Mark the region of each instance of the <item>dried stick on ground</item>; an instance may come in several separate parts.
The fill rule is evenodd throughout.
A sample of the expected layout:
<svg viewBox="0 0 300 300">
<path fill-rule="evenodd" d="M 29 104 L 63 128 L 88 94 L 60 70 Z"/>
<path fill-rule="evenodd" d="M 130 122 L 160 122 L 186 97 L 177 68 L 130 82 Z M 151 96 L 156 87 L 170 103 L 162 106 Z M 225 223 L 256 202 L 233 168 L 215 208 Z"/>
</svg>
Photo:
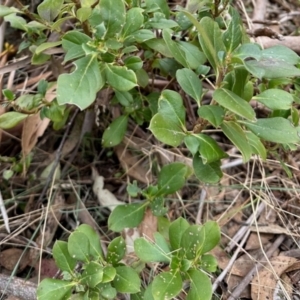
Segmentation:
<svg viewBox="0 0 300 300">
<path fill-rule="evenodd" d="M 0 275 L 0 294 L 1 296 L 5 294 L 8 295 L 12 295 L 16 297 L 20 298 L 24 300 L 32 300 L 36 299 L 36 293 L 37 285 L 31 282 L 15 277 L 8 276 L 1 274 Z"/>
</svg>

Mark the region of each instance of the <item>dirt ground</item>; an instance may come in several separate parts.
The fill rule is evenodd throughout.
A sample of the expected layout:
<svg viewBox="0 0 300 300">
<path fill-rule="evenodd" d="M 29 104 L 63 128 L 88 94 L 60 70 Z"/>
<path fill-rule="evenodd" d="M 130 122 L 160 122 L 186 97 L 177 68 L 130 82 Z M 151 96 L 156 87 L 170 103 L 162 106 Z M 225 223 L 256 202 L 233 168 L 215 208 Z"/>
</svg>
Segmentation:
<svg viewBox="0 0 300 300">
<path fill-rule="evenodd" d="M 64 239 L 81 223 L 91 224 L 98 232 L 104 246 L 117 235 L 107 229 L 110 203 L 102 204 L 93 191 L 94 182 L 98 175 L 104 176 L 105 186 L 119 201 L 126 202 L 131 201 L 126 192 L 126 185 L 135 179 L 141 188 L 156 180 L 153 166 L 161 166 L 179 158 L 189 160 L 183 147 L 174 151 L 157 142 L 148 129 L 139 127 L 131 121 L 122 144 L 111 149 L 102 149 L 101 136 L 111 118 L 107 109 L 112 94 L 105 90 L 95 108 L 79 113 L 75 108 L 71 109 L 68 124 L 61 130 L 55 131 L 47 120 L 34 116 L 26 123 L 7 131 L 0 131 L 0 195 L 5 206 L 8 220 L 0 213 L 0 293 L 3 299 L 30 299 L 38 281 L 42 278 L 55 276 L 58 271 L 50 254 L 55 239 Z M 173 195 L 167 201 L 168 212 L 167 217 L 171 220 L 183 215 L 189 222 L 199 224 L 207 220 L 216 220 L 221 227 L 222 235 L 220 246 L 212 251 L 218 260 L 218 272 L 212 275 L 214 299 L 296 299 L 300 299 L 300 252 L 299 209 L 300 151 L 271 153 L 265 162 L 254 156 L 247 164 L 242 163 L 241 155 L 223 136 L 216 133 L 214 137 L 230 157 L 222 161 L 225 175 L 218 185 L 203 185 L 195 179 L 189 180 L 181 192 Z M 296 0 L 251 0 L 245 1 L 233 1 L 241 14 L 248 33 L 252 39 L 266 47 L 278 44 L 284 44 L 300 54 L 300 2 Z M 39 79 L 55 80 L 59 71 L 54 66 L 59 65 L 61 58 L 57 53 L 54 63 L 41 66 L 33 66 L 27 63 L 0 76 L 0 87 L 11 89 L 20 93 L 35 91 Z M 20 32 L 13 30 L 6 24 L 4 40 L 17 47 L 22 40 Z M 0 72 L 15 56 L 0 56 Z M 8 180 L 3 179 L 3 173 L 14 169 L 14 175 Z M 152 215 L 147 215 L 143 224 L 156 224 Z M 2 100 L 0 114 L 6 110 Z M 54 91 L 47 96 L 52 99 L 56 96 Z M 26 155 L 31 163 L 23 160 Z M 175 5 L 177 1 L 170 1 L 170 5 Z M 53 174 L 56 180 L 49 181 Z M 176 299 L 185 299 L 183 295 Z M 188 119 L 193 120 L 192 114 Z"/>
</svg>

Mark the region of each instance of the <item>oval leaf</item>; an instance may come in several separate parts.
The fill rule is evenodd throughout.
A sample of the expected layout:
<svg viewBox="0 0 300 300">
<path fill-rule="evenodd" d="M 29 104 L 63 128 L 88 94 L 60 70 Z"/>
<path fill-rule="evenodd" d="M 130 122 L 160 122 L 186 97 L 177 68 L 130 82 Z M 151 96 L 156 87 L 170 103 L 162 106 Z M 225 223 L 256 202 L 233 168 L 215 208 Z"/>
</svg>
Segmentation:
<svg viewBox="0 0 300 300">
<path fill-rule="evenodd" d="M 143 203 L 134 203 L 132 204 L 120 205 L 115 208 L 112 212 L 109 217 L 108 222 L 109 229 L 116 232 L 120 232 L 121 231 L 125 228 L 132 228 L 138 226 L 142 220 L 144 216 L 145 208 L 145 204 Z"/>
<path fill-rule="evenodd" d="M 173 222 L 171 224 L 169 228 L 169 238 L 172 249 L 172 250 L 176 250 L 180 248 L 181 240 L 184 233 L 189 226 L 190 226 L 188 222 L 183 218 L 181 217 L 179 218 Z"/>
<path fill-rule="evenodd" d="M 268 119 L 258 119 L 257 122 L 253 123 L 245 121 L 239 121 L 243 124 L 257 136 L 262 139 L 276 143 L 286 144 L 291 143 L 299 143 L 300 140 L 298 128 L 293 126 L 290 121 L 284 118 L 280 117 L 275 117 Z"/>
<path fill-rule="evenodd" d="M 108 262 L 114 265 L 118 263 L 124 256 L 126 252 L 126 245 L 124 240 L 122 237 L 118 237 L 113 240 L 112 240 L 108 246 L 107 251 L 107 256 L 106 258 L 107 262 Z"/>
<path fill-rule="evenodd" d="M 212 299 L 212 285 L 210 280 L 208 276 L 201 271 L 196 269 L 192 269 L 187 272 L 187 275 L 190 281 L 190 290 L 187 296 L 187 300 L 208 300 Z"/>
<path fill-rule="evenodd" d="M 206 106 L 201 106 L 198 110 L 198 116 L 206 120 L 211 123 L 214 127 L 218 127 L 223 121 L 225 113 L 223 108 L 219 106 L 215 105 L 204 105 Z"/>
<path fill-rule="evenodd" d="M 89 261 L 90 253 L 90 245 L 89 240 L 85 234 L 81 232 L 76 231 L 70 234 L 68 241 L 68 250 L 72 258 L 80 261 L 87 262 Z"/>
<path fill-rule="evenodd" d="M 9 112 L 2 114 L 0 117 L 0 128 L 3 129 L 9 129 L 14 127 L 20 122 L 29 116 L 26 114 L 21 113 L 17 112 Z"/>
<path fill-rule="evenodd" d="M 67 242 L 61 241 L 56 241 L 53 247 L 53 257 L 55 261 L 56 264 L 60 270 L 65 271 L 71 274 L 76 265 L 76 259 L 72 258 L 68 251 L 68 247 Z"/>
<path fill-rule="evenodd" d="M 106 65 L 105 71 L 108 84 L 112 87 L 120 91 L 128 91 L 130 90 L 137 85 L 137 79 L 135 73 L 131 70 L 129 70 L 125 67 L 118 66 L 114 66 L 107 64 Z"/>
<path fill-rule="evenodd" d="M 126 132 L 127 128 L 128 120 L 128 116 L 126 115 L 122 115 L 114 120 L 104 132 L 102 139 L 102 143 L 104 147 L 112 147 L 118 145 L 122 140 Z"/>
<path fill-rule="evenodd" d="M 221 89 L 217 89 L 213 94 L 213 98 L 222 106 L 234 113 L 240 116 L 249 120 L 254 121 L 255 119 L 255 112 L 251 106 L 250 104 L 240 97 L 229 90 L 222 88 Z"/>
<path fill-rule="evenodd" d="M 118 292 L 123 293 L 136 293 L 140 291 L 141 281 L 138 275 L 135 270 L 129 267 L 125 266 L 121 266 L 116 268 L 116 275 L 113 282 L 115 287 Z"/>
</svg>

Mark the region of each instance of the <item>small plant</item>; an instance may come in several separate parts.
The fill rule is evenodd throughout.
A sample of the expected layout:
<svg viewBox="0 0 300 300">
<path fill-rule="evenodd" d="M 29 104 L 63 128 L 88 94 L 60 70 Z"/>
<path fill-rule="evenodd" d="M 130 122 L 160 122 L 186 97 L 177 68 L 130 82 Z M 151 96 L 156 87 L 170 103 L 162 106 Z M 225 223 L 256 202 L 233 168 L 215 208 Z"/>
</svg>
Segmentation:
<svg viewBox="0 0 300 300">
<path fill-rule="evenodd" d="M 189 225 L 185 219 L 180 218 L 170 224 L 167 238 L 157 231 L 154 235 L 155 241 L 150 241 L 145 238 L 137 238 L 134 243 L 134 250 L 141 263 L 162 263 L 167 271 L 162 271 L 153 278 L 146 288 L 142 283 L 139 275 L 140 263 L 135 263 L 136 267 L 123 265 L 122 261 L 126 252 L 126 245 L 122 237 L 117 237 L 109 243 L 106 257 L 102 254 L 99 238 L 94 230 L 88 225 L 80 225 L 69 237 L 68 242 L 56 241 L 53 248 L 53 256 L 57 265 L 62 272 L 62 279 L 44 279 L 40 284 L 37 291 L 38 300 L 61 299 L 115 299 L 117 293 L 125 293 L 132 294 L 132 299 L 173 299 L 182 291 L 187 294 L 187 299 L 211 299 L 212 293 L 211 280 L 205 272 L 215 272 L 218 263 L 215 258 L 207 253 L 219 243 L 220 233 L 218 225 L 214 222 L 209 221 L 202 226 L 198 225 Z"/>
</svg>

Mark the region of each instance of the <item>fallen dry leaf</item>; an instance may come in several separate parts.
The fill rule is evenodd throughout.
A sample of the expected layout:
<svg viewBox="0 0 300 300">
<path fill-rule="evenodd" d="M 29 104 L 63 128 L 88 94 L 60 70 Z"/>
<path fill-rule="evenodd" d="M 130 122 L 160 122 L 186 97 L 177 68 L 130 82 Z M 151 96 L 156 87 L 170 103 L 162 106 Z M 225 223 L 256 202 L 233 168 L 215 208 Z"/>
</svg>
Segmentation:
<svg viewBox="0 0 300 300">
<path fill-rule="evenodd" d="M 294 265 L 294 264 L 298 262 L 296 258 L 284 256 L 275 256 L 270 261 L 272 268 L 268 265 L 257 274 L 253 279 L 251 283 L 251 293 L 252 299 L 271 299 L 275 298 L 273 296 L 278 280 L 284 272 Z"/>
<path fill-rule="evenodd" d="M 25 268 L 28 264 L 28 254 L 26 251 L 25 254 L 23 249 L 13 248 L 8 248 L 10 249 L 3 250 L 0 254 L 0 265 L 4 267 L 6 270 L 13 271 L 16 266 L 18 265 L 17 271 L 19 272 L 25 269 Z"/>
</svg>

